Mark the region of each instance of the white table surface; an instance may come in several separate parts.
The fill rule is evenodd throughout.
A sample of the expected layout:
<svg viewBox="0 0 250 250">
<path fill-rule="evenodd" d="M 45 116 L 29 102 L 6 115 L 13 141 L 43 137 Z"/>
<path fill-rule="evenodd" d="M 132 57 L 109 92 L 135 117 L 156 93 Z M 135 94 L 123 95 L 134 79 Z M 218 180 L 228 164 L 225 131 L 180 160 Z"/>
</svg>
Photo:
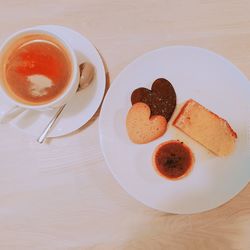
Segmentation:
<svg viewBox="0 0 250 250">
<path fill-rule="evenodd" d="M 112 176 L 104 160 L 100 147 L 98 131 L 98 112 L 89 123 L 72 134 L 51 140 L 40 146 L 34 138 L 6 125 L 0 125 L 0 249 L 6 250 L 13 249 L 23 250 L 50 249 L 89 249 L 93 250 L 106 249 L 154 249 L 250 249 L 250 185 L 229 202 L 218 208 L 204 213 L 192 215 L 175 215 L 162 213 L 146 207 L 129 196 L 119 185 Z M 150 50 L 169 45 L 180 44 L 197 46 L 207 48 L 228 58 L 250 78 L 250 2 L 246 0 L 237 1 L 231 0 L 215 1 L 211 0 L 169 1 L 138 0 L 134 1 L 94 0 L 56 0 L 52 1 L 44 0 L 33 1 L 27 0 L 18 0 L 6 1 L 0 0 L 0 42 L 13 32 L 26 27 L 42 24 L 59 24 L 74 29 L 89 38 L 96 46 L 102 55 L 108 67 L 108 85 L 127 64 L 137 57 Z"/>
</svg>

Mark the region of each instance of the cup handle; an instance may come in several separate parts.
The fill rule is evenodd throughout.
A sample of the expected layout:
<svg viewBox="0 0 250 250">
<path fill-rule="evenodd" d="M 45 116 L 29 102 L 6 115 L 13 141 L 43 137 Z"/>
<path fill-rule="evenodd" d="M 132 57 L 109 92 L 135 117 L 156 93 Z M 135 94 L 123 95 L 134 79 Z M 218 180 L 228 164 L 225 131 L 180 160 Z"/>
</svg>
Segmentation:
<svg viewBox="0 0 250 250">
<path fill-rule="evenodd" d="M 24 111 L 24 109 L 20 107 L 11 105 L 3 104 L 5 105 L 1 105 L 0 110 L 0 123 L 6 123 L 17 116 Z"/>
</svg>

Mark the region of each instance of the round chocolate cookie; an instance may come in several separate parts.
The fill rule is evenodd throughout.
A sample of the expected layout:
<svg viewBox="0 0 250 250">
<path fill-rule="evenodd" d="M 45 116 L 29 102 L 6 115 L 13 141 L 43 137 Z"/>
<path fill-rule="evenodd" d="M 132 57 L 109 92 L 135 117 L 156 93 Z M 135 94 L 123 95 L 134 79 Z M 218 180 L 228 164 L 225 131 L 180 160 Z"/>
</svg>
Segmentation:
<svg viewBox="0 0 250 250">
<path fill-rule="evenodd" d="M 151 116 L 154 115 L 161 115 L 165 117 L 167 121 L 169 121 L 175 109 L 176 105 L 176 94 L 174 89 L 171 83 L 167 80 L 163 78 L 158 78 L 160 79 L 155 80 L 152 85 L 151 90 L 142 87 L 134 90 L 131 96 L 131 99 L 132 105 L 138 102 L 142 102 L 147 104 L 150 108 L 151 112 Z"/>
</svg>

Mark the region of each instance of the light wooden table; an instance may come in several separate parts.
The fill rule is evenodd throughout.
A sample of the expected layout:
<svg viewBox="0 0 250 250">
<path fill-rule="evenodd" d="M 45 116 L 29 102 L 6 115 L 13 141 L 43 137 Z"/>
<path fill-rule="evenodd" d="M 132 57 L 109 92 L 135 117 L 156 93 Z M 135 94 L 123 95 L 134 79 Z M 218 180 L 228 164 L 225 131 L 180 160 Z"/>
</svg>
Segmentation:
<svg viewBox="0 0 250 250">
<path fill-rule="evenodd" d="M 32 138 L 6 125 L 0 126 L 0 250 L 16 249 L 20 250 L 53 249 L 89 249 L 93 250 L 106 249 L 150 249 L 154 250 L 163 249 L 189 250 L 212 249 L 250 249 L 250 184 L 232 200 L 219 208 L 203 213 L 189 216 L 165 214 L 146 207 L 132 198 L 119 186 L 110 173 L 101 152 L 98 133 L 98 115 L 88 125 L 68 136 L 52 140 L 49 144 L 40 145 Z M 100 51 L 108 66 L 111 82 L 128 63 L 145 52 L 164 46 L 178 44 L 200 46 L 214 51 L 228 58 L 250 78 L 250 0 L 192 0 L 188 1 L 154 0 L 129 1 L 117 0 L 36 0 L 0 0 L 0 41 L 13 32 L 26 27 L 41 24 L 55 24 L 64 25 L 79 31 L 90 39 Z"/>
</svg>

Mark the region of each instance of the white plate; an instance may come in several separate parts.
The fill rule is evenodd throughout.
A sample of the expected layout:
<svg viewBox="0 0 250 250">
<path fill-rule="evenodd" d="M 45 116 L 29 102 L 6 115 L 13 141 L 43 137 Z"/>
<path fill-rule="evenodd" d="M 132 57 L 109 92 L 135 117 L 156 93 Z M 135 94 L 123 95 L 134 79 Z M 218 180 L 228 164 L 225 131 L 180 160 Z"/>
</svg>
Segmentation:
<svg viewBox="0 0 250 250">
<path fill-rule="evenodd" d="M 38 26 L 45 30 L 54 32 L 59 36 L 68 41 L 76 52 L 79 64 L 85 61 L 91 62 L 95 68 L 95 77 L 89 86 L 82 91 L 78 92 L 72 100 L 66 106 L 60 118 L 50 132 L 48 137 L 55 137 L 64 135 L 70 133 L 84 125 L 94 114 L 97 110 L 102 101 L 105 89 L 106 79 L 104 66 L 101 58 L 95 47 L 91 44 L 89 40 L 79 33 L 66 27 L 54 25 Z M 15 127 L 25 132 L 34 136 L 39 136 L 57 110 L 53 111 L 46 112 L 26 111 L 11 121 L 10 124 Z"/>
<path fill-rule="evenodd" d="M 99 122 L 99 130 L 102 149 L 107 163 L 114 176 L 124 189 L 135 198 L 150 207 L 167 212 L 185 214 L 200 212 L 217 207 L 228 201 L 244 188 L 248 183 L 250 175 L 249 167 L 250 153 L 249 139 L 250 119 L 249 102 L 250 96 L 250 85 L 246 77 L 233 65 L 222 57 L 204 49 L 185 46 L 174 46 L 160 49 L 150 52 L 140 57 L 126 67 L 113 82 L 103 103 Z M 127 136 L 125 120 L 128 111 L 131 106 L 130 97 L 133 90 L 141 86 L 150 88 L 153 81 L 160 77 L 164 77 L 172 83 L 176 91 L 178 106 L 169 122 L 167 132 L 160 138 L 145 145 L 137 145 L 132 143 Z M 172 122 L 181 104 L 189 98 L 193 98 L 228 121 L 238 134 L 236 149 L 233 154 L 228 157 L 217 157 L 173 127 Z M 169 139 L 180 139 L 190 147 L 194 153 L 196 159 L 192 172 L 186 177 L 177 181 L 168 180 L 158 175 L 153 168 L 151 162 L 152 154 L 157 145 Z"/>
</svg>

